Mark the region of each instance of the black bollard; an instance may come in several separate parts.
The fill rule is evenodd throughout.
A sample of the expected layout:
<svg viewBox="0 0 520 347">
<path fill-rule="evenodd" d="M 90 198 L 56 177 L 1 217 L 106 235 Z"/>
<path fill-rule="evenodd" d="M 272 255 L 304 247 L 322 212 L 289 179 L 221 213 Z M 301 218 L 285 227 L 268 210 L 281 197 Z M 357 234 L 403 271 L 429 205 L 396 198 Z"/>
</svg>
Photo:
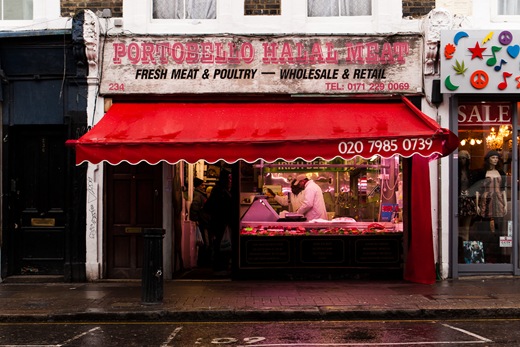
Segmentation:
<svg viewBox="0 0 520 347">
<path fill-rule="evenodd" d="M 163 298 L 163 258 L 162 241 L 165 233 L 164 229 L 156 228 L 145 228 L 143 232 L 143 238 L 144 248 L 142 274 L 142 304 L 158 304 L 162 302 Z"/>
</svg>

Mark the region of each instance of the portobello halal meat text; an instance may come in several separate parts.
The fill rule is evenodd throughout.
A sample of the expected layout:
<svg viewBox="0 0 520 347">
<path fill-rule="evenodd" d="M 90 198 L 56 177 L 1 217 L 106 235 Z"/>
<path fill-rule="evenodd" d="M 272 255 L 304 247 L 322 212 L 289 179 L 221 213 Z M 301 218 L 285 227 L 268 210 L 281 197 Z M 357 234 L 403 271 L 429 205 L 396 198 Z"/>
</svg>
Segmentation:
<svg viewBox="0 0 520 347">
<path fill-rule="evenodd" d="M 261 49 L 249 42 L 209 42 L 119 42 L 113 43 L 113 53 L 112 62 L 117 65 L 121 64 L 144 65 L 189 64 L 250 64 L 257 59 L 257 50 L 262 64 L 314 65 L 319 64 L 404 64 L 410 51 L 409 43 L 405 41 L 389 42 L 345 42 L 343 46 L 337 48 L 333 42 L 326 42 L 304 43 L 292 41 L 280 42 L 262 42 Z"/>
</svg>

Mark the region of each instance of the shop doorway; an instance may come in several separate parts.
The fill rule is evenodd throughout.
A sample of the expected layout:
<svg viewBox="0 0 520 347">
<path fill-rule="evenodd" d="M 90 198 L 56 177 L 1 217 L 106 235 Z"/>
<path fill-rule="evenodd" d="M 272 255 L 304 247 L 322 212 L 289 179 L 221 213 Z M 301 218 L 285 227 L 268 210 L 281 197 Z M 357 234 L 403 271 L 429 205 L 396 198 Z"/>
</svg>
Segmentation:
<svg viewBox="0 0 520 347">
<path fill-rule="evenodd" d="M 136 279 L 141 278 L 143 255 L 143 244 L 142 231 L 146 228 L 162 228 L 162 165 L 151 165 L 144 163 L 136 165 L 122 163 L 116 166 L 105 165 L 106 179 L 106 185 L 105 189 L 106 195 L 106 251 L 107 267 L 106 272 L 107 278 L 116 279 Z"/>
<path fill-rule="evenodd" d="M 8 269 L 8 275 L 63 275 L 64 271 L 66 229 L 65 225 L 66 157 L 65 148 L 66 132 L 64 126 L 39 126 L 14 126 L 9 128 L 8 136 L 4 138 L 8 154 L 8 175 L 6 183 L 7 203 L 7 229 L 6 242 L 12 251 L 9 255 L 13 267 Z"/>
</svg>

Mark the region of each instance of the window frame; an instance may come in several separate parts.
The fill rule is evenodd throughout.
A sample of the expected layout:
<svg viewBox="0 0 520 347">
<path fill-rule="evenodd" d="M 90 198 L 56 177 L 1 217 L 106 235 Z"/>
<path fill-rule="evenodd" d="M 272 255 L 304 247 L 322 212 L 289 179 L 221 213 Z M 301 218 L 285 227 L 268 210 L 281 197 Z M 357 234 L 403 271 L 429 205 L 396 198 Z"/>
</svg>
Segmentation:
<svg viewBox="0 0 520 347">
<path fill-rule="evenodd" d="M 216 14 L 215 18 L 207 19 L 190 19 L 185 18 L 181 19 L 171 18 L 153 18 L 153 0 L 150 0 L 149 3 L 150 19 L 151 23 L 158 23 L 163 24 L 163 23 L 186 24 L 191 24 L 195 22 L 200 23 L 212 23 L 216 22 L 219 18 L 219 4 L 221 0 L 215 0 L 215 10 Z M 186 1 L 188 0 L 183 0 Z"/>
<path fill-rule="evenodd" d="M 25 22 L 34 20 L 34 1 L 36 0 L 32 0 L 31 3 L 32 11 L 32 15 L 30 19 L 4 19 L 5 11 L 5 2 L 9 0 L 0 0 L 0 21 L 23 21 Z M 24 6 L 25 6 L 25 4 L 19 0 L 16 2 L 19 6 L 20 4 Z"/>
<path fill-rule="evenodd" d="M 349 16 L 341 15 L 341 8 L 339 5 L 339 12 L 338 16 L 309 16 L 308 13 L 308 6 L 309 0 L 305 0 L 305 10 L 306 16 L 308 20 L 321 19 L 344 19 L 348 18 L 349 20 L 357 18 L 361 18 L 365 20 L 374 16 L 374 0 L 370 0 L 371 4 L 371 14 L 369 15 L 353 15 Z M 333 0 L 339 2 L 342 0 Z"/>
<path fill-rule="evenodd" d="M 490 5 L 491 22 L 520 22 L 520 7 L 519 10 L 519 14 L 515 15 L 500 15 L 498 14 L 498 10 L 499 2 L 502 1 L 506 1 L 504 0 L 491 0 Z"/>
<path fill-rule="evenodd" d="M 60 0 L 33 0 L 32 7 L 33 5 L 33 14 L 32 19 L 24 20 L 0 20 L 0 30 L 14 30 L 19 29 L 22 27 L 26 27 L 31 30 L 52 29 L 62 29 L 71 27 L 71 22 L 69 18 L 61 16 L 61 9 Z"/>
</svg>

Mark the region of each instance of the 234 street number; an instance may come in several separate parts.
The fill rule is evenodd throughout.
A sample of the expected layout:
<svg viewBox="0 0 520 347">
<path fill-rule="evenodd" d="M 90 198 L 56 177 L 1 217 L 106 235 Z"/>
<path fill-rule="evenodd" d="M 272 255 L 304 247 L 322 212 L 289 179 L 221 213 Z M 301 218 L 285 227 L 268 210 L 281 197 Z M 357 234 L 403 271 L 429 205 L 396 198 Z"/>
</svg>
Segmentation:
<svg viewBox="0 0 520 347">
<path fill-rule="evenodd" d="M 109 83 L 109 85 L 108 89 L 111 91 L 124 91 L 125 89 L 124 83 Z"/>
</svg>

